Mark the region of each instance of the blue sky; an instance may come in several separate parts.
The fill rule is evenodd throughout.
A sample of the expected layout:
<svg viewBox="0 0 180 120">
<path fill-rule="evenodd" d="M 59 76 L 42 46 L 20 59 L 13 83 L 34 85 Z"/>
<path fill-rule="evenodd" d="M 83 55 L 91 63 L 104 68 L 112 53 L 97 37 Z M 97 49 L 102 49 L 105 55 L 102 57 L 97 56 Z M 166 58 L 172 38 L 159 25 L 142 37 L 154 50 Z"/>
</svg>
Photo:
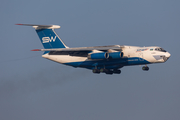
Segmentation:
<svg viewBox="0 0 180 120">
<path fill-rule="evenodd" d="M 179 7 L 180 1 L 176 0 L 153 0 L 149 1 L 145 0 L 110 0 L 93 0 L 89 1 L 77 0 L 52 0 L 48 1 L 36 0 L 27 1 L 21 0 L 2 0 L 0 6 L 0 27 L 1 25 L 0 34 L 1 37 L 0 42 L 0 66 L 0 120 L 7 120 L 11 119 L 16 120 L 23 119 L 30 120 L 34 119 L 43 120 L 55 119 L 72 120 L 101 120 L 117 119 L 130 120 L 134 119 L 137 120 L 167 120 L 171 119 L 176 120 L 180 120 L 180 98 L 179 63 L 180 57 L 178 51 L 180 43 L 180 9 Z M 79 68 L 74 68 L 56 63 L 45 59 L 41 57 L 42 53 L 29 51 L 38 48 L 43 48 L 37 35 L 33 28 L 15 25 L 16 23 L 37 24 L 56 24 L 62 27 L 56 31 L 67 46 L 72 47 L 94 46 L 103 45 L 113 45 L 156 46 L 160 46 L 171 53 L 171 57 L 166 63 L 149 65 L 150 69 L 148 72 L 143 72 L 141 66 L 123 67 L 121 75 L 107 75 L 103 74 L 97 75 L 88 70 Z"/>
</svg>

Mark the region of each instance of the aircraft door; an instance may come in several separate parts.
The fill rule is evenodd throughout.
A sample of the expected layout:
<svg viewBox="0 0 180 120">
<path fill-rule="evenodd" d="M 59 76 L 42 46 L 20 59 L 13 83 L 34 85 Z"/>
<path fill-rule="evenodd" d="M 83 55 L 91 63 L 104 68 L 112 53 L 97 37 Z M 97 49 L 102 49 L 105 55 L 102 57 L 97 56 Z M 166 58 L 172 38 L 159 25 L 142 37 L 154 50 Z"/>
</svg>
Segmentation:
<svg viewBox="0 0 180 120">
<path fill-rule="evenodd" d="M 143 54 L 141 51 L 138 55 L 139 57 L 140 62 L 141 61 L 144 61 Z"/>
</svg>

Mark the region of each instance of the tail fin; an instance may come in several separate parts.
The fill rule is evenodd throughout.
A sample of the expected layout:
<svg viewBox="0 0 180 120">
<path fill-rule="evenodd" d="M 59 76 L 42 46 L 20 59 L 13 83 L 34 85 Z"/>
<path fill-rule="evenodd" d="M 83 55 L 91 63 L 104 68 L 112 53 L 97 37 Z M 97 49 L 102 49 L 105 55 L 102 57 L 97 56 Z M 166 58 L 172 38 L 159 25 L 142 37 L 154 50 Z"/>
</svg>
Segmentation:
<svg viewBox="0 0 180 120">
<path fill-rule="evenodd" d="M 60 48 L 67 48 L 67 47 L 60 38 L 54 30 L 55 29 L 57 29 L 61 27 L 57 25 L 41 25 L 25 24 L 15 24 L 18 25 L 33 26 L 36 30 L 37 33 L 39 37 L 41 42 L 43 45 L 45 49 Z"/>
</svg>

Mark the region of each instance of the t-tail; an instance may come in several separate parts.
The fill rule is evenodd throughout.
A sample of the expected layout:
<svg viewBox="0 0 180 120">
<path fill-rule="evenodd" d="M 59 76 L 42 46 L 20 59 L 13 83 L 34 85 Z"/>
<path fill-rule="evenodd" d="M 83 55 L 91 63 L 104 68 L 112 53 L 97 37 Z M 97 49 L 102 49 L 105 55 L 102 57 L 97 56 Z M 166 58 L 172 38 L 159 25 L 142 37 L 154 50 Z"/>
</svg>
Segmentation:
<svg viewBox="0 0 180 120">
<path fill-rule="evenodd" d="M 17 25 L 32 26 L 34 27 L 39 37 L 41 42 L 45 49 L 49 49 L 62 48 L 67 48 L 67 47 L 60 38 L 54 30 L 54 29 L 58 29 L 61 27 L 58 25 L 42 25 L 26 24 L 15 24 Z M 46 53 L 49 51 L 44 52 Z"/>
</svg>

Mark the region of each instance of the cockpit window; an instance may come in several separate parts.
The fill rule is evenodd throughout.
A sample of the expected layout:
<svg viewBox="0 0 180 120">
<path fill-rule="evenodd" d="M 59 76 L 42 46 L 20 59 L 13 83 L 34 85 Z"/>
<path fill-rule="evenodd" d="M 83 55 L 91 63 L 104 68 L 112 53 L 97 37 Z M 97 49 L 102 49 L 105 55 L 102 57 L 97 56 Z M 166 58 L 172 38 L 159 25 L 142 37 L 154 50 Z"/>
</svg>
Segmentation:
<svg viewBox="0 0 180 120">
<path fill-rule="evenodd" d="M 155 48 L 156 51 L 166 52 L 167 51 L 162 48 Z"/>
</svg>

